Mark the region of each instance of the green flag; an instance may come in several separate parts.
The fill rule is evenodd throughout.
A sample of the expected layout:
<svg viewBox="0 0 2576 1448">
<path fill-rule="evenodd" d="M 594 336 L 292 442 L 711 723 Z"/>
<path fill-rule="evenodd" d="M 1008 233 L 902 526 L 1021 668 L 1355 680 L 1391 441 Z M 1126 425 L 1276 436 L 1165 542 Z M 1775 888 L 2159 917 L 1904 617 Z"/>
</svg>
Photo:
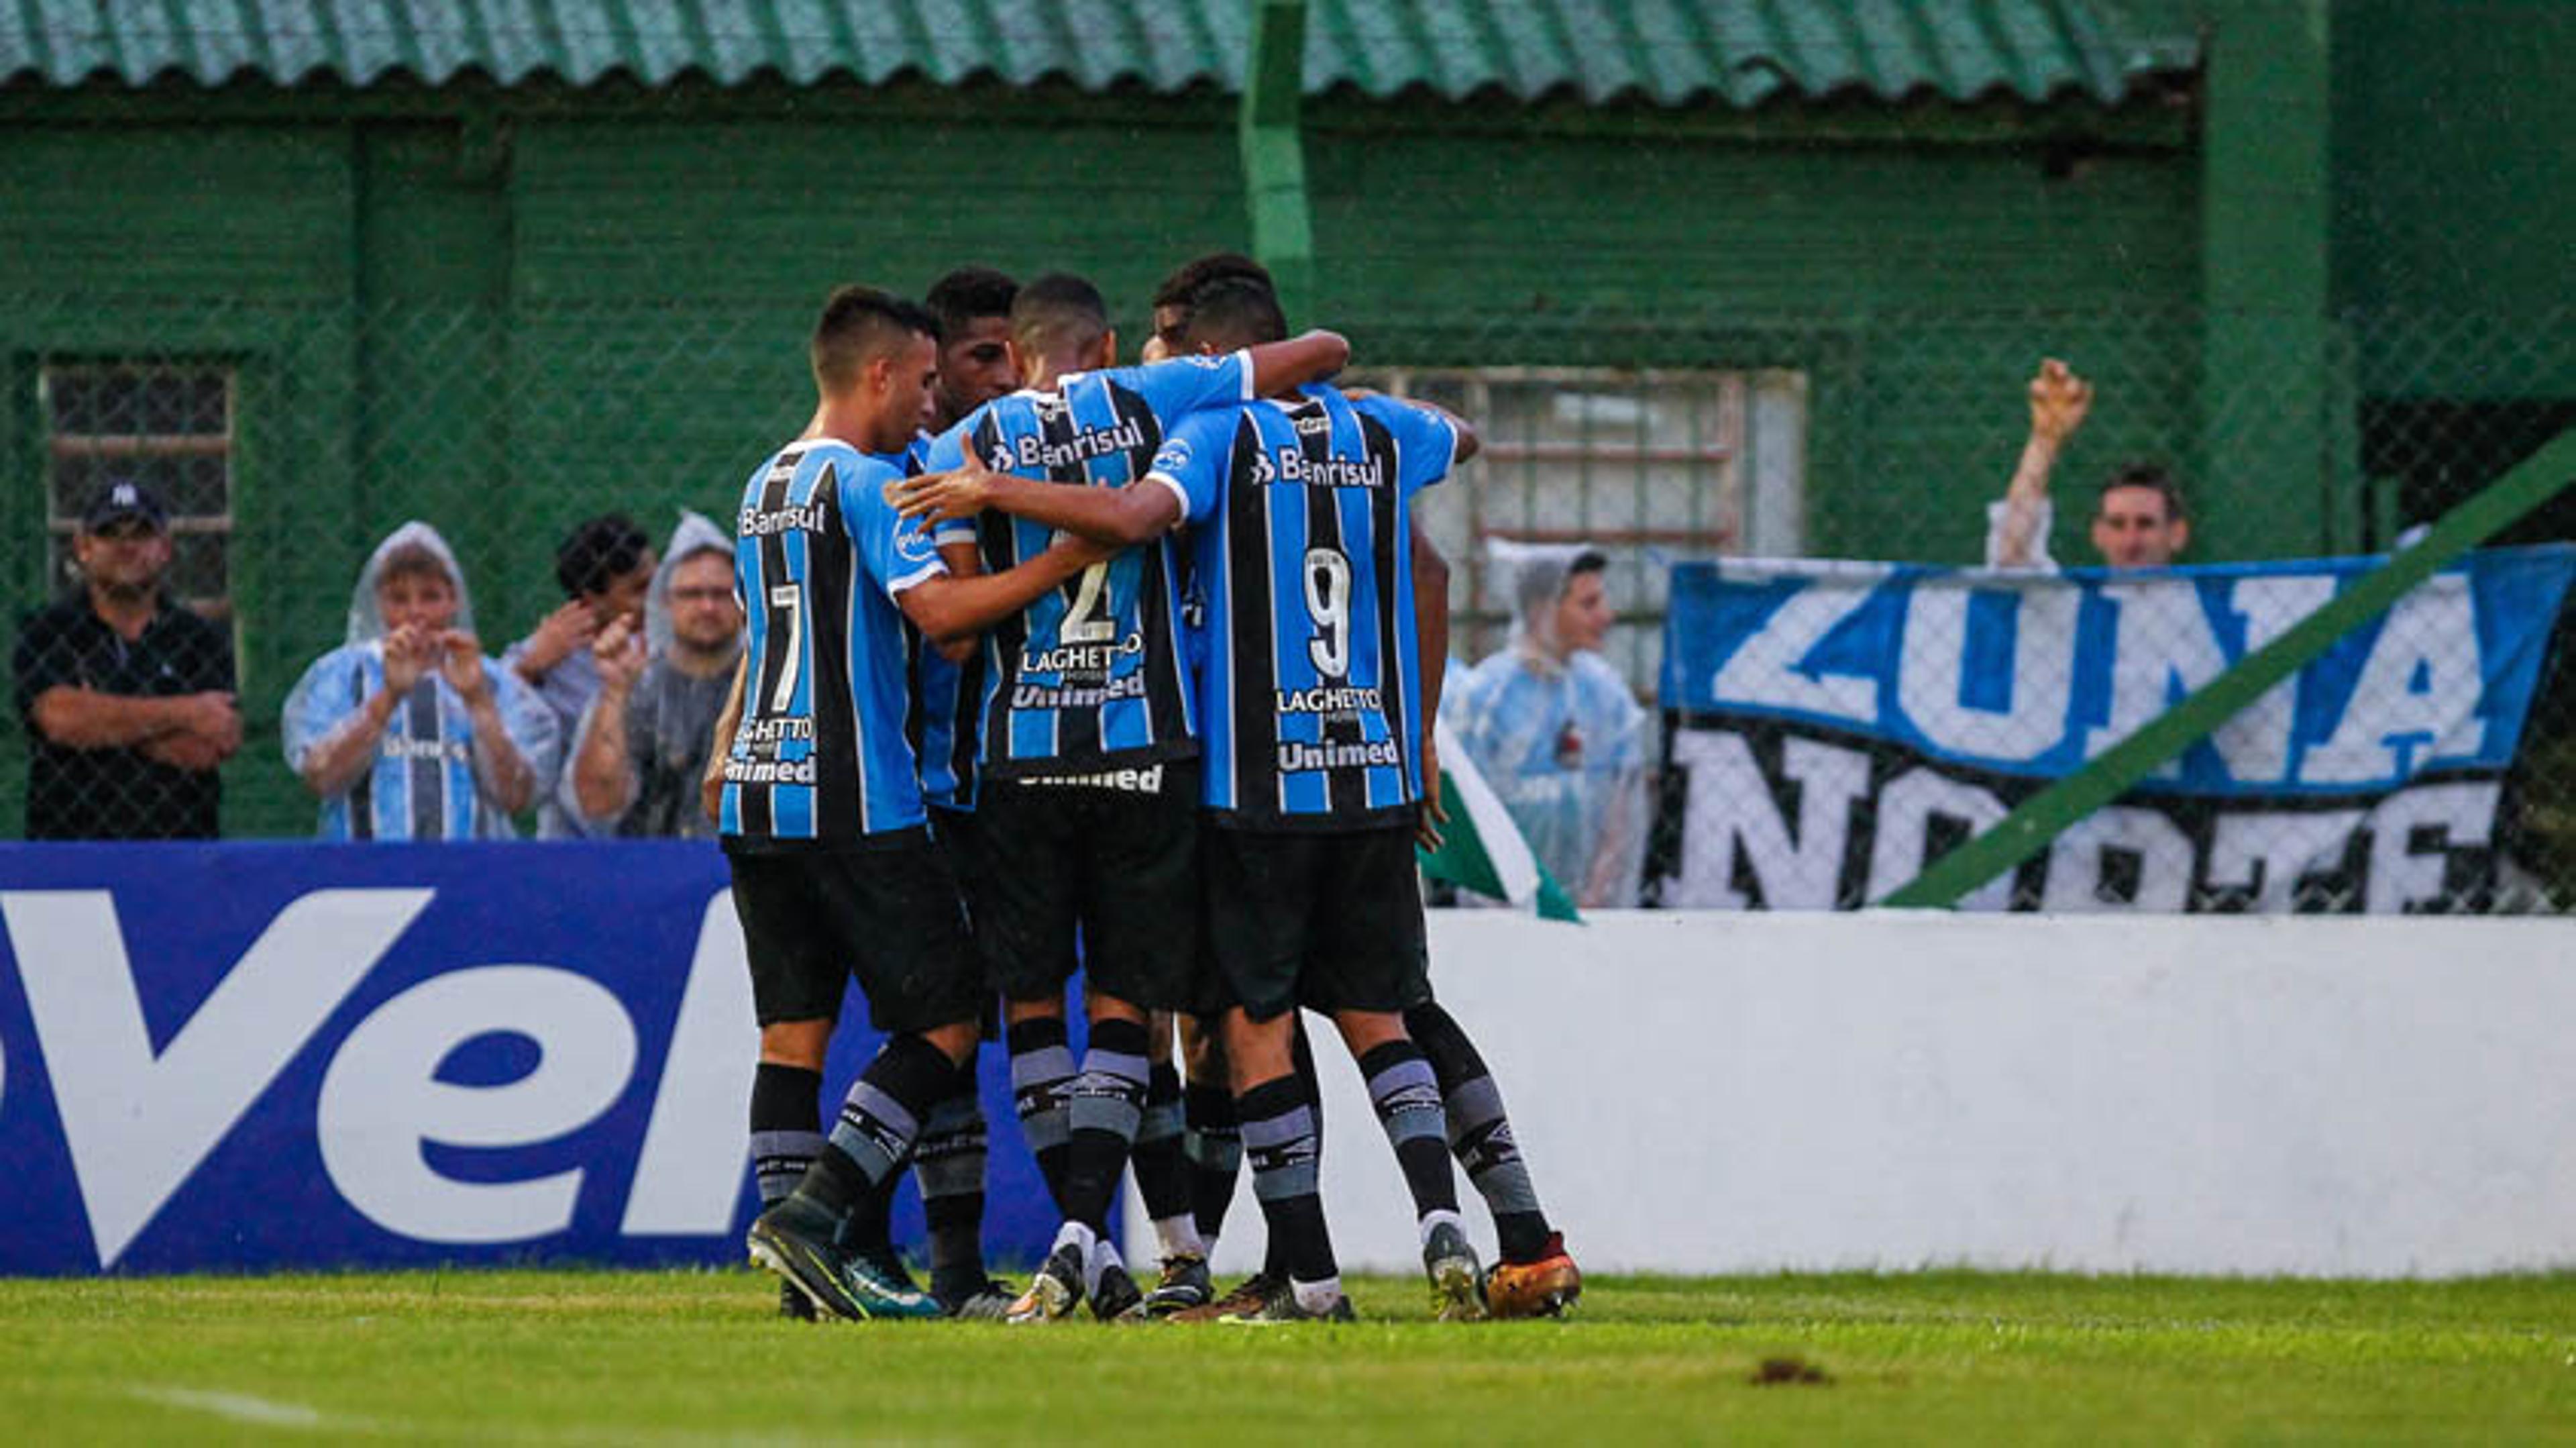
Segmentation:
<svg viewBox="0 0 2576 1448">
<path fill-rule="evenodd" d="M 1485 896 L 1534 910 L 1541 918 L 1581 923 L 1575 904 L 1535 858 L 1526 841 L 1468 753 L 1445 723 L 1437 723 L 1435 736 L 1441 767 L 1440 792 L 1448 817 L 1441 849 L 1416 852 L 1425 875 Z"/>
</svg>

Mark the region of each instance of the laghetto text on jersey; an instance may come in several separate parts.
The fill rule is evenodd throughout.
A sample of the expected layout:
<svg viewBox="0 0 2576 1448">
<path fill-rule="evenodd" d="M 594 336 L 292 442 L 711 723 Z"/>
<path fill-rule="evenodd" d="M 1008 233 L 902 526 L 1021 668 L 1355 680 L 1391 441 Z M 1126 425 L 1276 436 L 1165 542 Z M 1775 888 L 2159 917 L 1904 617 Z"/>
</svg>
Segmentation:
<svg viewBox="0 0 2576 1448">
<path fill-rule="evenodd" d="M 743 841 L 850 842 L 923 824 L 923 805 L 908 733 L 909 693 L 904 620 L 893 599 L 904 589 L 945 572 L 928 534 L 898 520 L 883 490 L 902 475 L 900 467 L 829 440 L 792 444 L 751 475 L 742 499 L 737 525 L 736 578 L 747 612 L 747 670 L 741 721 L 723 767 L 722 831 Z"/>
<path fill-rule="evenodd" d="M 1205 737 L 1202 768 L 1205 800 L 1223 823 L 1272 828 L 1358 828 L 1406 820 L 1419 794 L 1419 669 L 1409 535 L 1410 497 L 1446 474 L 1455 450 L 1455 432 L 1436 412 L 1389 399 L 1350 401 L 1328 388 L 1309 388 L 1294 404 L 1267 400 L 1185 421 L 1154 464 L 1187 495 L 1205 633 L 1199 695 Z"/>
<path fill-rule="evenodd" d="M 1183 559 L 1169 535 L 1093 566 L 988 633 L 979 729 L 981 766 L 993 778 L 1092 770 L 1191 756 L 1198 751 L 1195 706 L 1178 637 Z M 1143 479 L 1170 428 L 1194 410 L 1240 403 L 1247 396 L 1253 368 L 1244 353 L 1066 375 L 1059 391 L 1024 390 L 987 403 L 938 440 L 925 465 L 934 472 L 960 466 L 967 440 L 990 467 L 1063 485 L 1116 487 Z M 984 567 L 999 572 L 1045 551 L 1055 534 L 1044 526 L 989 511 L 978 525 Z"/>
</svg>

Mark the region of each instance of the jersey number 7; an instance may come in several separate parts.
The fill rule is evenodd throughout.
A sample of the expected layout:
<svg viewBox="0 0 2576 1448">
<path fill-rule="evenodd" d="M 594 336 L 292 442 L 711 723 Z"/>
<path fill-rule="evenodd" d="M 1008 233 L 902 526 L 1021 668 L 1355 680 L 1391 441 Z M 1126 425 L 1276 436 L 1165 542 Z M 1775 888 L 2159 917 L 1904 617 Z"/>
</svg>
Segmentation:
<svg viewBox="0 0 2576 1448">
<path fill-rule="evenodd" d="M 769 713 L 782 715 L 791 707 L 801 671 L 804 637 L 803 597 L 801 585 L 794 583 L 772 585 L 767 594 L 770 611 L 768 638 L 775 641 L 782 625 L 786 631 L 785 653 L 769 701 Z"/>
</svg>

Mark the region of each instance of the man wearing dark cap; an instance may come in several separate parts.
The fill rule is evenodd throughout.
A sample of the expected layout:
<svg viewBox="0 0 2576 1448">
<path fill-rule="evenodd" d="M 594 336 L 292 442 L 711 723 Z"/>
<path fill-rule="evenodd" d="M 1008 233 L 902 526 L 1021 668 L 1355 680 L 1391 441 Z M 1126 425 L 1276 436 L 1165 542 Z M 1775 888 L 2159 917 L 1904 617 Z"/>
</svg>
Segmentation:
<svg viewBox="0 0 2576 1448">
<path fill-rule="evenodd" d="M 166 512 L 148 487 L 133 480 L 113 480 L 91 501 L 73 538 L 81 584 L 57 602 L 23 619 L 14 654 L 18 706 L 31 738 L 25 829 L 27 839 L 142 839 L 209 838 L 218 835 L 219 767 L 242 743 L 230 643 L 224 631 L 177 603 L 162 586 L 174 558 Z"/>
</svg>

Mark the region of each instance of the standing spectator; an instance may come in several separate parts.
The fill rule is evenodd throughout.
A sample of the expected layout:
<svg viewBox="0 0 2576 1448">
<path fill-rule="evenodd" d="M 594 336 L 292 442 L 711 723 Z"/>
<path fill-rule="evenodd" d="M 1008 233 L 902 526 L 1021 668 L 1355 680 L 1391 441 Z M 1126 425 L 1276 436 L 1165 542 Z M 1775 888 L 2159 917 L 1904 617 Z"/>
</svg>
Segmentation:
<svg viewBox="0 0 2576 1448">
<path fill-rule="evenodd" d="M 1989 568 L 2056 570 L 2047 545 L 2054 519 L 2049 481 L 2061 451 L 2088 415 L 2095 389 L 2059 359 L 2047 358 L 2028 386 L 2031 430 L 2004 499 L 1989 505 L 1985 563 Z M 2190 529 L 2179 486 L 2162 467 L 2147 462 L 2120 466 L 2100 487 L 2090 540 L 2106 565 L 2117 570 L 2171 565 L 2188 543 Z"/>
<path fill-rule="evenodd" d="M 1605 556 L 1587 548 L 1490 541 L 1488 555 L 1507 580 L 1516 613 L 1510 644 L 1471 668 L 1450 696 L 1452 726 L 1544 866 L 1586 909 L 1635 905 L 1647 831 L 1647 716 L 1618 672 L 1597 652 L 1614 618 L 1604 588 Z"/>
<path fill-rule="evenodd" d="M 714 724 L 724 708 L 743 642 L 744 614 L 734 594 L 734 540 L 697 512 L 685 513 L 669 541 L 645 605 L 645 630 L 639 637 L 617 619 L 602 629 L 594 647 L 601 689 L 583 714 L 556 797 L 560 814 L 578 832 L 589 835 L 714 837 L 714 826 L 699 806 L 699 782 L 707 764 Z"/>
<path fill-rule="evenodd" d="M 530 688 L 480 651 L 462 571 L 444 541 L 429 525 L 414 520 L 387 537 L 370 557 L 352 594 L 345 643 L 310 666 L 287 698 L 282 719 L 286 761 L 322 801 L 319 834 L 333 840 L 459 840 L 513 837 L 510 815 L 529 806 L 556 767 L 557 737 L 552 716 Z"/>
<path fill-rule="evenodd" d="M 219 834 L 220 766 L 242 743 L 231 648 L 224 631 L 177 603 L 163 588 L 174 554 L 163 506 L 142 483 L 118 479 L 103 489 L 85 511 L 73 540 L 81 585 L 23 620 L 13 658 L 19 709 L 31 737 L 24 833 L 29 840 L 211 838 Z"/>
<path fill-rule="evenodd" d="M 570 741 L 585 710 L 602 685 L 593 642 L 611 623 L 622 619 L 629 633 L 637 627 L 658 566 L 645 532 L 622 513 L 610 513 L 579 523 L 557 547 L 556 576 L 567 601 L 547 616 L 529 636 L 510 647 L 503 660 L 521 681 L 533 687 L 553 716 L 558 738 Z M 549 776 L 540 781 L 539 838 L 566 838 L 581 835 Z"/>
</svg>

